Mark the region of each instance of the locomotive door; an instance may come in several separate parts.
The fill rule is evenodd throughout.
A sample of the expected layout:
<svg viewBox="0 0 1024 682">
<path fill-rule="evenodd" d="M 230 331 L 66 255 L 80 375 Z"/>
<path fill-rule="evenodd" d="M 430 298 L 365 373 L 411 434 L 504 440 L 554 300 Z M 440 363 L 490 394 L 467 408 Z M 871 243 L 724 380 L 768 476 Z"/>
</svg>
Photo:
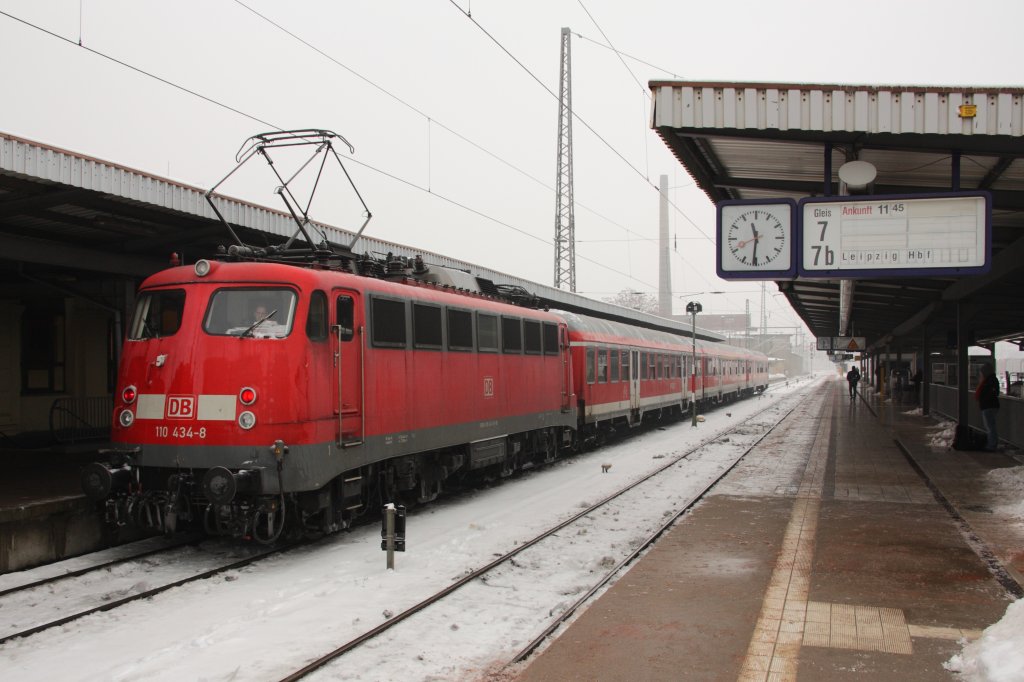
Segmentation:
<svg viewBox="0 0 1024 682">
<path fill-rule="evenodd" d="M 331 320 L 331 338 L 334 375 L 332 379 L 332 406 L 337 419 L 336 442 L 344 447 L 363 444 L 365 417 L 363 409 L 364 395 L 364 335 L 363 307 L 358 292 L 335 289 L 332 293 Z"/>
</svg>

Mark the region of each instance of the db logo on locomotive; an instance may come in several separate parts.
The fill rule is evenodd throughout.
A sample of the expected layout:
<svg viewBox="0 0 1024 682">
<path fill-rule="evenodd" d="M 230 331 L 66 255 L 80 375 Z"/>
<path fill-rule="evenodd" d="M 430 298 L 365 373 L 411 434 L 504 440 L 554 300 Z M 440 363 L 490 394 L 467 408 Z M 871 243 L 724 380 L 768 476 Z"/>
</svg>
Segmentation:
<svg viewBox="0 0 1024 682">
<path fill-rule="evenodd" d="M 166 419 L 195 419 L 196 396 L 192 395 L 171 395 L 167 397 Z"/>
</svg>

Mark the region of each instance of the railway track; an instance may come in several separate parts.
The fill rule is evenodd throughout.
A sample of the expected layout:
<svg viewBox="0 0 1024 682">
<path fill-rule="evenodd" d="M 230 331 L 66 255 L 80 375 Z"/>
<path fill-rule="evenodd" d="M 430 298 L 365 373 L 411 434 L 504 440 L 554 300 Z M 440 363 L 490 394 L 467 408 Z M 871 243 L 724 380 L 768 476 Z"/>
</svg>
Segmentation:
<svg viewBox="0 0 1024 682">
<path fill-rule="evenodd" d="M 770 405 L 734 428 L 705 439 L 644 476 L 526 541 L 477 569 L 468 572 L 450 585 L 314 660 L 283 678 L 281 682 L 290 682 L 301 679 L 385 634 L 391 635 L 404 624 L 413 625 L 414 618 L 428 609 L 446 607 L 454 613 L 464 613 L 467 608 L 449 603 L 462 588 L 482 585 L 510 590 L 525 589 L 539 577 L 530 573 L 530 551 L 556 555 L 560 543 L 572 542 L 588 533 L 588 524 L 615 523 L 616 511 L 610 511 L 627 496 L 663 498 L 657 487 L 678 485 L 677 479 L 663 480 L 666 474 L 716 442 L 730 441 L 738 432 L 749 429 L 749 424 L 776 407 Z M 715 475 L 687 493 L 651 532 L 639 539 L 631 538 L 629 550 L 616 561 L 605 555 L 599 562 L 605 569 L 572 604 L 554 606 L 548 626 L 508 661 L 509 666 L 524 660 L 554 632 L 607 585 L 697 503 L 751 451 L 779 426 L 808 398 L 804 397 L 756 435 L 747 434 L 753 440 L 741 446 L 742 452 L 729 458 Z"/>
<path fill-rule="evenodd" d="M 112 568 L 120 564 L 158 554 L 180 546 L 194 544 L 202 539 L 202 535 L 194 534 L 178 538 L 152 537 L 85 555 L 38 567 L 17 573 L 0 576 L 0 597 L 13 593 L 34 588 L 49 583 L 86 574 L 93 571 Z"/>
<path fill-rule="evenodd" d="M 15 638 L 28 636 L 74 621 L 92 614 L 111 610 L 188 583 L 213 577 L 293 548 L 295 544 L 269 548 L 210 541 L 205 550 L 197 546 L 198 537 L 191 536 L 159 547 L 148 547 L 136 553 L 118 557 L 56 575 L 48 576 L 0 591 L 0 610 L 5 616 L 0 632 L 0 644 Z"/>
</svg>

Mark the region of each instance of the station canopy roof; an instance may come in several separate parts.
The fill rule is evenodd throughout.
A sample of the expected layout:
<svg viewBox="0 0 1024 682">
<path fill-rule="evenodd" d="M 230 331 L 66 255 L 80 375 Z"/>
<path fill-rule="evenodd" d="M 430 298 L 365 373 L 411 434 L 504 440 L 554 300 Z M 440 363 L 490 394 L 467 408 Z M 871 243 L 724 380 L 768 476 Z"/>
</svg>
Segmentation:
<svg viewBox="0 0 1024 682">
<path fill-rule="evenodd" d="M 870 191 L 875 194 L 908 194 L 984 190 L 992 195 L 992 269 L 985 275 L 913 278 L 873 276 L 841 286 L 838 280 L 804 279 L 778 281 L 778 286 L 815 336 L 864 336 L 870 351 L 889 345 L 890 350 L 939 352 L 950 348 L 958 314 L 965 316 L 974 343 L 1024 339 L 1024 88 L 832 85 L 673 81 L 652 81 L 652 127 L 713 202 L 741 199 L 800 198 L 841 194 L 838 170 L 848 160 L 868 161 L 878 170 Z"/>
</svg>

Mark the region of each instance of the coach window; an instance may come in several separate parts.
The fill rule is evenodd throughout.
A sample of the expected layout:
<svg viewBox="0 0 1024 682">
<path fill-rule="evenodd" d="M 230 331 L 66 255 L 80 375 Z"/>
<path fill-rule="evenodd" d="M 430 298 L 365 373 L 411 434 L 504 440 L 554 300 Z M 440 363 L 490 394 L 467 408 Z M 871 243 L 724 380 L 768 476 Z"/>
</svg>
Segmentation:
<svg viewBox="0 0 1024 682">
<path fill-rule="evenodd" d="M 621 376 L 623 381 L 628 381 L 630 378 L 630 357 L 631 351 L 627 350 L 623 350 L 621 356 Z"/>
<path fill-rule="evenodd" d="M 322 291 L 316 290 L 311 293 L 306 325 L 306 334 L 309 339 L 315 341 L 322 341 L 326 339 L 328 331 L 327 316 L 327 301 L 326 294 Z"/>
<path fill-rule="evenodd" d="M 479 313 L 477 315 L 477 338 L 478 350 L 482 352 L 498 352 L 498 325 L 496 316 Z"/>
<path fill-rule="evenodd" d="M 657 378 L 656 367 L 656 355 L 652 353 L 648 355 L 648 364 L 649 362 L 648 377 L 653 380 Z"/>
<path fill-rule="evenodd" d="M 472 320 L 472 315 L 471 311 L 448 308 L 447 312 L 448 334 L 448 350 L 469 351 L 473 351 Z"/>
<path fill-rule="evenodd" d="M 543 323 L 542 329 L 543 335 L 543 352 L 547 355 L 558 355 L 560 351 L 558 337 L 558 325 L 550 323 Z"/>
<path fill-rule="evenodd" d="M 607 383 L 608 377 L 608 349 L 599 349 L 597 357 L 597 379 L 598 383 Z"/>
<path fill-rule="evenodd" d="M 502 348 L 503 352 L 511 354 L 518 354 L 522 352 L 522 333 L 521 320 L 518 318 L 512 318 L 501 316 Z"/>
<path fill-rule="evenodd" d="M 589 385 L 595 382 L 595 348 L 588 348 L 586 351 L 586 381 Z"/>
<path fill-rule="evenodd" d="M 407 338 L 406 327 L 406 307 L 404 301 L 373 297 L 371 301 L 371 320 L 373 345 L 387 347 L 405 347 Z"/>
<path fill-rule="evenodd" d="M 412 307 L 413 317 L 413 345 L 417 348 L 442 349 L 442 312 L 440 306 L 428 305 L 414 302 Z"/>
<path fill-rule="evenodd" d="M 640 363 L 640 379 L 645 380 L 648 378 L 647 352 L 641 352 L 639 361 Z"/>
<path fill-rule="evenodd" d="M 620 352 L 617 348 L 610 351 L 610 372 L 611 374 L 610 381 L 614 383 L 620 381 Z"/>
<path fill-rule="evenodd" d="M 540 355 L 542 351 L 541 322 L 529 320 L 523 320 L 523 346 L 526 354 Z"/>
</svg>

